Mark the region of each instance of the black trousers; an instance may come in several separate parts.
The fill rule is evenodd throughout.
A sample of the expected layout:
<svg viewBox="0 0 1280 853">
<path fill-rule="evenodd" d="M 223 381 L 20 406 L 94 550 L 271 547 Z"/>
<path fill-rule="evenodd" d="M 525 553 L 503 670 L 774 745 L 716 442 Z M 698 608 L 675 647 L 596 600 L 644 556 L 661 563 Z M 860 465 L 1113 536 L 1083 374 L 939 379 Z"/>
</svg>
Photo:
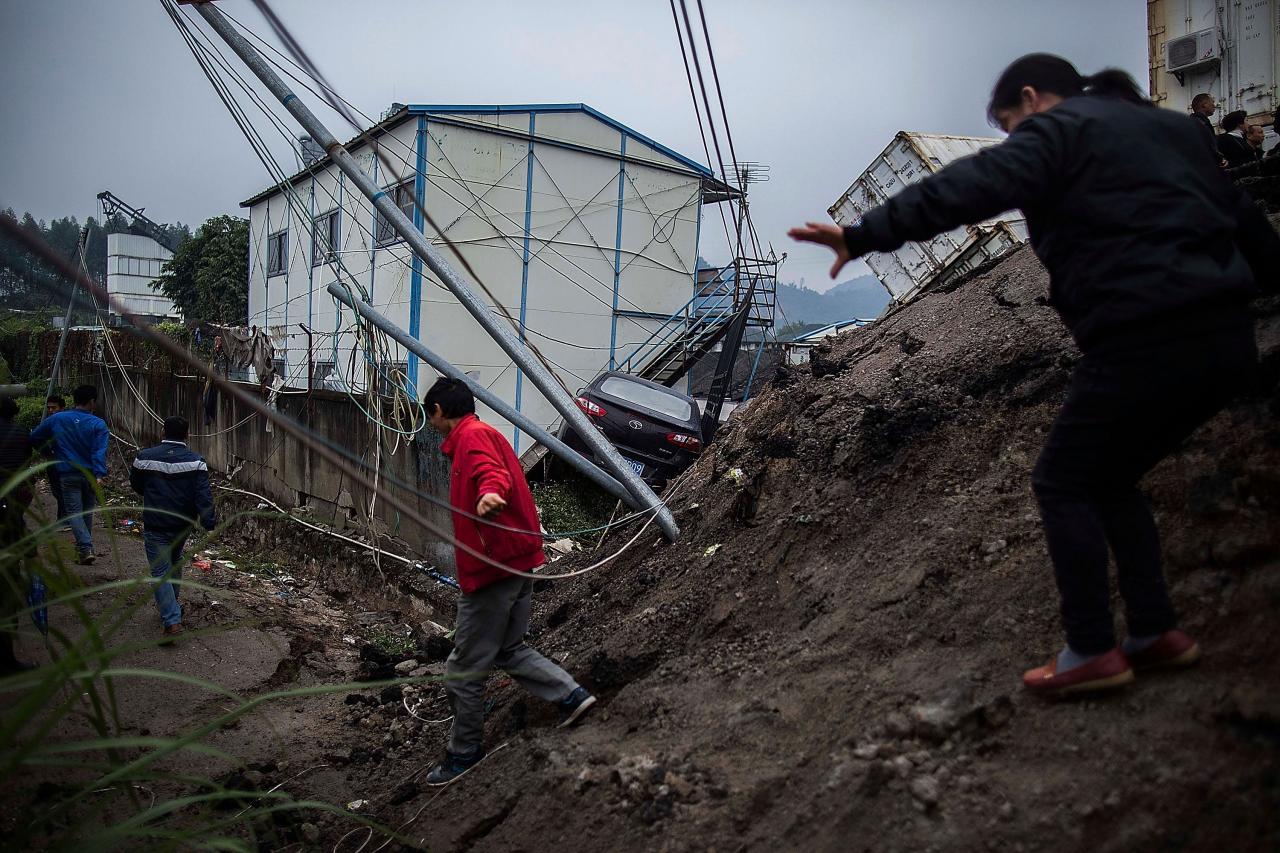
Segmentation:
<svg viewBox="0 0 1280 853">
<path fill-rule="evenodd" d="M 1158 534 L 1149 506 L 1138 488 L 1139 479 L 1251 382 L 1257 361 L 1252 322 L 1242 319 L 1224 329 L 1105 352 L 1087 353 L 1076 367 L 1065 404 L 1053 426 L 1033 474 L 1033 488 L 1038 500 L 1061 601 L 1061 612 L 1068 644 L 1080 654 L 1099 654 L 1116 646 L 1110 602 L 1108 547 L 1114 556 L 1130 636 L 1151 636 L 1177 626 L 1163 573 Z"/>
</svg>

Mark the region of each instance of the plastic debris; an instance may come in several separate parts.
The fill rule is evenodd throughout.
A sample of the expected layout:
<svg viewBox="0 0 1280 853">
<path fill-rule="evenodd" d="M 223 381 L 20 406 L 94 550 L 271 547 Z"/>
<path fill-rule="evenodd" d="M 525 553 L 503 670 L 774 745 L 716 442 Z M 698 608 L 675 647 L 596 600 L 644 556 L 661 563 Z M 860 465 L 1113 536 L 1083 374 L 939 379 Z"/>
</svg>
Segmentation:
<svg viewBox="0 0 1280 853">
<path fill-rule="evenodd" d="M 357 812 L 367 808 L 369 805 L 369 801 L 364 799 L 359 799 L 349 802 L 346 806 L 349 811 Z"/>
<path fill-rule="evenodd" d="M 581 548 L 576 541 L 570 538 L 562 538 L 545 544 L 546 549 L 560 555 L 567 555 Z"/>
<path fill-rule="evenodd" d="M 740 468 L 736 467 L 728 470 L 728 476 L 733 480 L 736 485 L 741 486 L 746 482 L 747 478 L 745 472 Z"/>
<path fill-rule="evenodd" d="M 142 523 L 133 519 L 126 518 L 116 520 L 113 529 L 117 533 L 132 535 L 140 535 L 142 532 Z"/>
<path fill-rule="evenodd" d="M 723 543 L 716 543 L 706 548 L 704 552 L 704 557 L 712 557 L 723 547 Z"/>
<path fill-rule="evenodd" d="M 198 554 L 192 561 L 192 567 L 206 573 L 211 572 L 212 566 L 212 562 L 206 554 Z"/>
</svg>

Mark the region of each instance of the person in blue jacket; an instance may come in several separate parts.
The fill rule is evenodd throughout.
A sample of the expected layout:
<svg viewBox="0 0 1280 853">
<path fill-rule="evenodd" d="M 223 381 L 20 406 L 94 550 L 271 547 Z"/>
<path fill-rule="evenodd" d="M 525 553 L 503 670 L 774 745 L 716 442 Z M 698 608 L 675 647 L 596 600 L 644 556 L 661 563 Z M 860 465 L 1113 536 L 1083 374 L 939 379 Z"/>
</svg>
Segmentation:
<svg viewBox="0 0 1280 853">
<path fill-rule="evenodd" d="M 173 416 L 164 420 L 164 438 L 159 445 L 139 451 L 130 469 L 130 485 L 144 500 L 144 545 L 152 576 L 160 580 L 153 591 L 167 637 L 183 633 L 178 596 L 181 582 L 183 549 L 187 538 L 197 523 L 211 531 L 217 523 L 205 459 L 187 447 L 188 423 L 183 417 Z"/>
<path fill-rule="evenodd" d="M 74 408 L 47 416 L 30 434 L 30 440 L 36 448 L 49 443 L 52 447 L 62 498 L 62 505 L 74 536 L 80 564 L 89 566 L 95 559 L 91 531 L 92 514 L 97 505 L 97 480 L 107 475 L 106 460 L 109 432 L 105 421 L 95 413 L 97 405 L 97 388 L 86 384 L 76 388 L 73 393 Z"/>
</svg>

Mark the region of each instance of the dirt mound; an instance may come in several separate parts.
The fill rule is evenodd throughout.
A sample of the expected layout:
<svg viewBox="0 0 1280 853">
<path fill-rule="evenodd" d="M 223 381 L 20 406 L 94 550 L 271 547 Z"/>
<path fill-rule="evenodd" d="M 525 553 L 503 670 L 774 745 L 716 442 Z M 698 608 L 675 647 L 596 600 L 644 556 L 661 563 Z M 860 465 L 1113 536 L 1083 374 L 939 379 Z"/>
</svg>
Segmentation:
<svg viewBox="0 0 1280 853">
<path fill-rule="evenodd" d="M 1279 844 L 1280 636 L 1280 433 L 1275 420 L 1280 359 L 1280 305 L 1262 305 L 1258 325 L 1266 363 L 1257 392 L 1220 415 L 1147 479 L 1161 525 L 1175 601 L 1207 650 L 1204 666 L 1184 674 L 1145 678 L 1115 698 L 1053 705 L 1022 695 L 1017 676 L 1060 645 L 1056 596 L 1029 482 L 1029 471 L 1065 389 L 1075 351 L 1045 299 L 1048 277 L 1028 250 L 949 292 L 930 295 L 873 327 L 841 336 L 814 352 L 812 374 L 792 369 L 730 424 L 675 498 L 683 539 L 664 547 L 648 535 L 614 565 L 541 591 L 535 643 L 558 656 L 606 701 L 591 723 L 568 735 L 547 728 L 551 712 L 509 687 L 498 690 L 488 739 L 515 742 L 427 807 L 418 824 L 432 849 L 551 847 L 686 849 L 1257 849 Z"/>
</svg>

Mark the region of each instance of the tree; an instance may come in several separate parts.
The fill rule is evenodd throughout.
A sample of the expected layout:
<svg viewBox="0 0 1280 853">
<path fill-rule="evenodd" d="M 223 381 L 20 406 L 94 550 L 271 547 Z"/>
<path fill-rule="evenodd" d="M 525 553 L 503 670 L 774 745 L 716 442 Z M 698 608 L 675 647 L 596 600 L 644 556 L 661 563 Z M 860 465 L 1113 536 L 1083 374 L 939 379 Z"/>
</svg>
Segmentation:
<svg viewBox="0 0 1280 853">
<path fill-rule="evenodd" d="M 199 321 L 243 325 L 247 320 L 248 267 L 247 263 L 249 239 L 248 220 L 224 215 L 206 221 L 191 238 L 181 244 L 171 260 L 166 263 L 160 276 L 152 286 L 174 302 L 186 321 Z"/>
</svg>

